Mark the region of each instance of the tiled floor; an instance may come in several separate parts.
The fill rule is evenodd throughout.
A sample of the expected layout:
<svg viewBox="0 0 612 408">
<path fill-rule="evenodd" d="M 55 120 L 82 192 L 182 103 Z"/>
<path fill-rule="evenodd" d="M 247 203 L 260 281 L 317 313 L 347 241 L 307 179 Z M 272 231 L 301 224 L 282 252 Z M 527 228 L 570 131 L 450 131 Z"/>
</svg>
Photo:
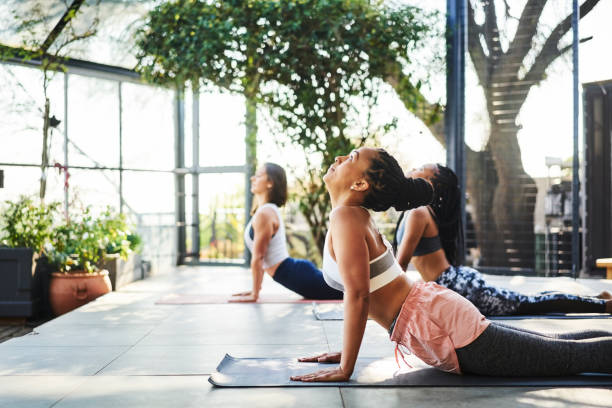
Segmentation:
<svg viewBox="0 0 612 408">
<path fill-rule="evenodd" d="M 368 407 L 393 407 L 397 406 L 434 407 L 448 406 L 457 407 L 607 407 L 612 406 L 612 389 L 584 388 L 307 388 L 215 389 L 208 382 L 208 377 L 226 352 L 238 357 L 297 357 L 341 348 L 342 321 L 315 321 L 310 304 L 258 304 L 156 305 L 155 301 L 170 293 L 229 293 L 249 288 L 250 273 L 243 268 L 181 267 L 173 273 L 134 283 L 36 328 L 32 333 L 0 343 L 0 407 L 148 407 Z M 561 290 L 591 294 L 603 289 L 612 290 L 612 282 L 597 280 L 491 277 L 490 281 L 527 292 L 542 290 Z M 547 331 L 563 331 L 597 327 L 612 331 L 612 319 L 556 320 L 551 319 L 506 321 L 523 327 Z M 387 357 L 393 355 L 393 347 L 383 329 L 369 321 L 360 355 L 364 357 Z M 263 286 L 266 293 L 293 295 L 267 277 Z"/>
</svg>

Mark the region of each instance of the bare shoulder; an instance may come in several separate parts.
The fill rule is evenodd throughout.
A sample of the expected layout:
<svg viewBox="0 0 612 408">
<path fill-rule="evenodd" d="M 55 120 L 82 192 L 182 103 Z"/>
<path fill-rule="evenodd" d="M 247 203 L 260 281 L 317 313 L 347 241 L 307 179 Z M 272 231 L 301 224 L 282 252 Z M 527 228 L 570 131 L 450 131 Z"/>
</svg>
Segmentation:
<svg viewBox="0 0 612 408">
<path fill-rule="evenodd" d="M 334 210 L 330 218 L 330 229 L 340 232 L 340 231 L 344 231 L 352 233 L 356 233 L 360 231 L 365 231 L 370 223 L 370 216 L 369 212 L 360 207 L 352 206 L 342 206 Z"/>
<path fill-rule="evenodd" d="M 414 225 L 424 225 L 428 223 L 433 219 L 431 215 L 427 206 L 422 206 L 411 210 L 406 214 L 406 223 Z"/>
<path fill-rule="evenodd" d="M 427 206 L 421 206 L 414 209 L 413 209 L 408 212 L 407 217 L 409 217 L 413 219 L 421 218 L 422 219 L 427 219 L 431 218 L 431 214 L 430 214 Z"/>
</svg>

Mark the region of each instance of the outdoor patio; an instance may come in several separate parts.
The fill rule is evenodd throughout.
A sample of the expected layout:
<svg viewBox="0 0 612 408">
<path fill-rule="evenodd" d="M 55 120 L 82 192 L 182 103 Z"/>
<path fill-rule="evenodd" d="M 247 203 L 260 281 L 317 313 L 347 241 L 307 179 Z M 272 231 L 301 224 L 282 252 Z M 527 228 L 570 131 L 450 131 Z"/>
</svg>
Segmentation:
<svg viewBox="0 0 612 408">
<path fill-rule="evenodd" d="M 310 304 L 224 304 L 168 305 L 154 304 L 168 294 L 212 294 L 229 293 L 248 288 L 251 274 L 247 269 L 222 267 L 178 267 L 173 272 L 136 282 L 36 328 L 33 332 L 0 344 L 0 407 L 187 407 L 239 407 L 370 407 L 374 406 L 457 407 L 608 407 L 612 398 L 612 389 L 590 388 L 461 387 L 457 388 L 402 387 L 346 388 L 256 388 L 228 389 L 214 388 L 207 379 L 226 353 L 239 357 L 296 357 L 340 349 L 342 321 L 315 321 Z M 529 292 L 543 290 L 559 290 L 590 294 L 605 289 L 612 291 L 612 281 L 590 279 L 505 277 L 488 275 L 490 282 Z M 570 319 L 511 320 L 506 323 L 546 331 L 564 331 L 594 328 L 612 330 L 612 319 Z M 394 348 L 383 329 L 369 321 L 359 357 L 392 357 Z M 281 295 L 297 300 L 296 295 L 266 277 L 261 295 Z"/>
</svg>

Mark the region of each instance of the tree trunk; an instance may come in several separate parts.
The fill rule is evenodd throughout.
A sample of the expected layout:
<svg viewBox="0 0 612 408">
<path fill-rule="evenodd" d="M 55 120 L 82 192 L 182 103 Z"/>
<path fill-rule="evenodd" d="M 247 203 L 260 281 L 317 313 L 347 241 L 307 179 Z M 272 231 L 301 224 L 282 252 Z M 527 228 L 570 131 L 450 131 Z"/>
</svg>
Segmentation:
<svg viewBox="0 0 612 408">
<path fill-rule="evenodd" d="M 314 241 L 320 255 L 322 256 L 328 225 L 328 216 L 331 206 L 328 193 L 325 187 L 321 182 L 321 176 L 320 172 L 313 169 L 308 169 L 308 180 L 296 180 L 302 190 L 299 200 L 299 209 L 305 218 Z"/>
<path fill-rule="evenodd" d="M 492 243 L 482 247 L 483 264 L 507 267 L 533 268 L 535 251 L 534 214 L 537 189 L 535 182 L 524 170 L 522 163 L 517 134 L 519 129 L 515 124 L 514 119 L 505 124 L 497 118 L 492 118 L 491 133 L 489 140 L 491 154 L 495 167 L 498 182 L 494 189 L 492 204 L 489 208 L 493 215 L 493 224 L 484 226 L 489 232 L 491 238 L 496 237 L 495 241 L 484 241 Z"/>
<path fill-rule="evenodd" d="M 245 180 L 245 227 L 253 209 L 253 195 L 250 189 L 250 177 L 255 173 L 256 159 L 257 124 L 257 104 L 255 98 L 245 92 L 245 105 L 246 110 L 245 115 L 245 147 L 246 151 Z M 250 264 L 251 258 L 251 252 L 245 249 L 245 262 Z"/>
</svg>

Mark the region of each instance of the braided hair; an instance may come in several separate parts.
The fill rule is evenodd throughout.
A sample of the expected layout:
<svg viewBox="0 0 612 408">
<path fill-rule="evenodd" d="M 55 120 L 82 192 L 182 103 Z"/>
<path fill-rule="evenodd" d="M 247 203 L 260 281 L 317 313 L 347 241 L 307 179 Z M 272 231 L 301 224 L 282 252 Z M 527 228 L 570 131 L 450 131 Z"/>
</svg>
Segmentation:
<svg viewBox="0 0 612 408">
<path fill-rule="evenodd" d="M 447 167 L 437 164 L 437 168 L 435 174 L 431 180 L 434 190 L 434 197 L 430 205 L 433 212 L 435 222 L 438 227 L 439 234 L 444 252 L 449 263 L 456 266 L 459 261 L 462 257 L 459 252 L 463 246 L 464 239 L 461 212 L 461 191 L 458 184 L 458 179 L 455 173 Z"/>
<path fill-rule="evenodd" d="M 376 149 L 378 154 L 371 161 L 370 167 L 366 170 L 365 175 L 370 185 L 370 188 L 364 199 L 363 206 L 374 211 L 385 211 L 392 206 L 399 211 L 403 211 L 425 205 L 429 204 L 433 197 L 433 189 L 431 184 L 425 180 L 420 178 L 406 178 L 396 159 L 383 149 Z"/>
</svg>

